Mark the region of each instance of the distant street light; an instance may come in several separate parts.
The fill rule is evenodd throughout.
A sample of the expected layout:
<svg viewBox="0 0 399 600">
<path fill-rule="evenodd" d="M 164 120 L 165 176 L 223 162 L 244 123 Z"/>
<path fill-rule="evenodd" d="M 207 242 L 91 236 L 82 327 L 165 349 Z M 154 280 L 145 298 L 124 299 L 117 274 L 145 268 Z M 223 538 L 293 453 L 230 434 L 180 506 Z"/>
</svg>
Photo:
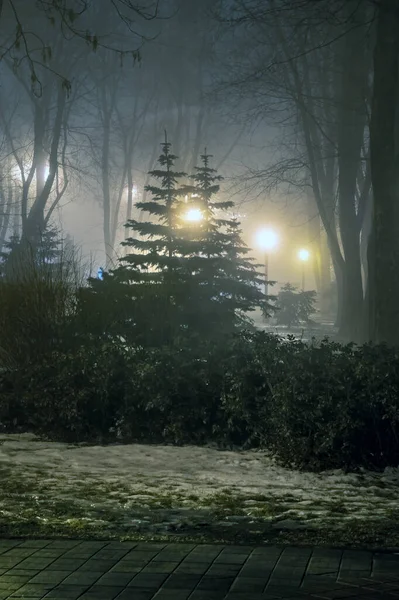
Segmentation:
<svg viewBox="0 0 399 600">
<path fill-rule="evenodd" d="M 298 252 L 298 257 L 302 264 L 302 291 L 305 291 L 305 272 L 306 264 L 310 257 L 310 252 L 306 249 L 300 249 Z"/>
<path fill-rule="evenodd" d="M 271 229 L 262 229 L 257 232 L 256 237 L 257 244 L 261 250 L 263 250 L 265 254 L 264 258 L 265 266 L 265 296 L 268 296 L 269 265 L 269 254 L 278 244 L 279 239 L 277 233 Z"/>
<path fill-rule="evenodd" d="M 204 216 L 202 212 L 199 208 L 194 208 L 194 207 L 189 209 L 184 213 L 183 218 L 184 220 L 188 222 L 195 223 L 201 222 L 204 218 Z"/>
</svg>

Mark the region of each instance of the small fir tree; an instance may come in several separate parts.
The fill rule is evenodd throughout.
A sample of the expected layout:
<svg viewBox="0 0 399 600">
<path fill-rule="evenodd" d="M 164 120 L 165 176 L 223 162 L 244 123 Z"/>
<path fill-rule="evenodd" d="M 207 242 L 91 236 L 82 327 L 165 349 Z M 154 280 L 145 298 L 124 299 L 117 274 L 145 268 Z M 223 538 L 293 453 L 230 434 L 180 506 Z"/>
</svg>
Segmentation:
<svg viewBox="0 0 399 600">
<path fill-rule="evenodd" d="M 55 263 L 61 259 L 63 240 L 58 230 L 54 228 L 47 228 L 42 232 L 37 250 L 37 259 L 41 264 L 50 263 Z"/>
<path fill-rule="evenodd" d="M 290 283 L 286 283 L 282 288 L 277 297 L 276 308 L 276 316 L 277 324 L 281 325 L 285 325 L 289 327 L 293 325 L 298 325 L 302 322 L 309 322 L 311 314 L 315 312 L 316 291 L 304 291 L 298 292 L 296 287 L 291 285 Z"/>
<path fill-rule="evenodd" d="M 19 235 L 15 234 L 11 235 L 8 241 L 4 242 L 4 250 L 0 253 L 0 257 L 2 265 L 2 272 L 6 271 L 11 256 L 19 249 L 23 250 L 23 254 L 19 259 L 28 262 L 32 260 L 37 267 L 43 267 L 48 264 L 55 264 L 61 260 L 63 241 L 59 231 L 54 228 L 47 228 L 40 234 L 40 238 L 37 247 L 34 248 L 29 245 L 25 248 L 21 249 L 21 239 Z"/>
<path fill-rule="evenodd" d="M 6 263 L 8 259 L 10 254 L 19 246 L 20 242 L 20 235 L 13 233 L 8 240 L 4 242 L 4 246 L 3 250 L 0 254 L 0 258 L 2 263 Z"/>
<path fill-rule="evenodd" d="M 247 319 L 247 313 L 260 306 L 264 311 L 266 298 L 261 291 L 262 280 L 252 259 L 247 256 L 250 251 L 243 241 L 239 221 L 234 217 L 229 216 L 228 211 L 234 208 L 234 202 L 218 200 L 219 183 L 222 179 L 210 165 L 211 156 L 206 151 L 201 156 L 202 166 L 196 168 L 196 173 L 190 177 L 195 185 L 187 186 L 182 190 L 191 200 L 191 204 L 201 210 L 203 217 L 201 225 L 197 230 L 195 253 L 191 263 L 197 297 L 201 303 L 198 309 L 203 313 L 206 306 L 206 315 L 212 323 L 216 319 L 220 328 L 224 324 L 230 328 Z"/>
<path fill-rule="evenodd" d="M 136 326 L 136 332 L 140 331 L 144 338 L 172 343 L 178 323 L 179 300 L 186 275 L 184 258 L 190 253 L 190 244 L 179 235 L 178 224 L 180 217 L 181 198 L 178 191 L 178 181 L 186 174 L 174 170 L 174 165 L 177 158 L 171 151 L 171 145 L 168 141 L 165 132 L 165 140 L 162 144 L 162 152 L 158 161 L 161 167 L 150 172 L 151 176 L 159 181 L 159 185 L 150 185 L 145 188 L 153 198 L 144 202 L 137 202 L 135 206 L 149 215 L 150 219 L 146 221 L 129 220 L 126 225 L 135 235 L 128 238 L 121 244 L 128 247 L 129 253 L 120 259 L 120 266 L 112 272 L 120 283 L 129 283 L 129 290 L 124 289 L 125 300 L 127 295 L 133 302 L 135 316 L 133 320 Z"/>
</svg>

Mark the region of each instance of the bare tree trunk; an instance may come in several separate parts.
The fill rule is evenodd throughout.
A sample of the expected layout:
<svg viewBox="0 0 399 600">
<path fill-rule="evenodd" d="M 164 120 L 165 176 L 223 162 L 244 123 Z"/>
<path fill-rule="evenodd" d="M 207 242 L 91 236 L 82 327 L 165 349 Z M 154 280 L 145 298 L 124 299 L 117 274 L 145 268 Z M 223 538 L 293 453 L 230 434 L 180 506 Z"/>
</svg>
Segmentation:
<svg viewBox="0 0 399 600">
<path fill-rule="evenodd" d="M 38 234 L 43 231 L 45 220 L 45 210 L 58 170 L 58 156 L 66 102 L 66 92 L 60 84 L 57 99 L 57 106 L 55 119 L 52 128 L 52 138 L 49 159 L 49 174 L 40 193 L 36 198 L 23 226 L 22 238 L 30 244 L 36 244 Z"/>
<path fill-rule="evenodd" d="M 198 114 L 197 113 L 196 131 L 193 150 L 192 151 L 191 161 L 187 170 L 188 174 L 194 173 L 194 168 L 198 165 L 198 161 L 200 149 L 201 144 L 203 140 L 203 126 L 205 118 L 205 109 L 204 104 L 201 98 L 201 103 Z"/>
<path fill-rule="evenodd" d="M 108 270 L 112 265 L 114 248 L 113 250 L 111 235 L 111 196 L 110 189 L 109 166 L 110 138 L 110 124 L 111 116 L 109 111 L 105 110 L 103 114 L 103 136 L 101 162 L 102 191 L 103 193 L 103 224 L 104 246 L 106 258 L 106 267 Z"/>
<path fill-rule="evenodd" d="M 374 203 L 374 222 L 370 241 L 369 256 L 370 331 L 369 336 L 374 342 L 384 342 L 394 345 L 399 344 L 399 238 L 398 149 L 396 145 L 395 132 L 398 115 L 399 93 L 399 13 L 397 0 L 381 0 L 378 10 L 376 41 L 374 56 L 374 84 L 370 128 L 370 156 Z"/>
<path fill-rule="evenodd" d="M 134 186 L 133 178 L 132 167 L 130 164 L 127 170 L 127 176 L 128 194 L 127 198 L 126 217 L 126 222 L 131 220 L 132 216 L 133 204 L 133 184 Z M 128 228 L 125 227 L 124 236 L 125 241 L 129 236 Z"/>
<path fill-rule="evenodd" d="M 1 186 L 2 190 L 2 197 L 4 201 L 1 206 L 2 214 L 0 218 L 0 252 L 2 251 L 7 235 L 9 227 L 13 200 L 14 200 L 13 189 L 10 181 L 9 180 L 5 186 L 3 181 Z"/>
</svg>

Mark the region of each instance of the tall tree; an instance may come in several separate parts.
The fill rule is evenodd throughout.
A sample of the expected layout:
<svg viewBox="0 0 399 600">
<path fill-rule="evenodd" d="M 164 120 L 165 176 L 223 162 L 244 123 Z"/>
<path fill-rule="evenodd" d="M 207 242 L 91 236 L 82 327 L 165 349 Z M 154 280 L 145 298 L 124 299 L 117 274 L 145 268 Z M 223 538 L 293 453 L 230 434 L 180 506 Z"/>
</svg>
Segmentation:
<svg viewBox="0 0 399 600">
<path fill-rule="evenodd" d="M 251 258 L 247 256 L 250 251 L 243 241 L 239 221 L 232 213 L 235 204 L 230 200 L 223 200 L 218 197 L 219 183 L 222 179 L 210 165 L 211 156 L 205 151 L 201 156 L 202 164 L 191 177 L 194 185 L 182 188 L 187 198 L 191 198 L 190 205 L 201 212 L 203 219 L 194 231 L 195 253 L 192 262 L 191 270 L 200 306 L 193 300 L 191 309 L 200 314 L 207 305 L 207 326 L 230 329 L 235 327 L 237 323 L 248 321 L 248 313 L 260 307 L 266 312 L 267 308 L 266 299 L 260 288 L 264 282 Z"/>
<path fill-rule="evenodd" d="M 369 17 L 367 4 L 349 0 L 345 3 L 333 2 L 288 2 L 284 0 L 271 0 L 268 4 L 255 0 L 245 0 L 234 4 L 233 14 L 230 6 L 226 8 L 230 15 L 229 24 L 239 28 L 238 41 L 250 47 L 244 59 L 237 57 L 227 89 L 234 92 L 233 99 L 244 101 L 256 122 L 278 120 L 284 136 L 291 130 L 291 155 L 287 156 L 287 143 L 279 166 L 281 181 L 286 185 L 290 170 L 302 188 L 304 179 L 309 181 L 316 206 L 326 234 L 339 290 L 339 307 L 338 322 L 341 334 L 350 339 L 360 339 L 363 335 L 362 327 L 364 295 L 360 255 L 361 234 L 369 191 L 367 169 L 367 105 L 369 94 L 371 43 L 367 34 Z M 260 183 L 270 171 L 275 177 L 276 168 L 258 171 Z M 305 205 L 308 201 L 306 193 L 303 198 Z"/>
<path fill-rule="evenodd" d="M 396 0 L 381 0 L 377 5 L 377 16 L 376 39 L 374 54 L 374 72 L 372 105 L 370 129 L 370 155 L 374 202 L 374 217 L 368 256 L 370 287 L 370 338 L 376 342 L 399 343 L 399 201 L 398 193 L 399 175 L 398 109 L 399 105 L 399 8 Z"/>
<path fill-rule="evenodd" d="M 189 249 L 186 242 L 179 234 L 178 223 L 180 216 L 179 212 L 181 204 L 177 186 L 178 182 L 185 174 L 173 169 L 177 157 L 171 151 L 171 145 L 165 134 L 165 140 L 162 145 L 162 153 L 158 160 L 160 167 L 150 172 L 151 176 L 159 181 L 159 185 L 148 185 L 147 190 L 153 198 L 136 203 L 136 207 L 149 215 L 153 219 L 145 221 L 129 220 L 125 226 L 138 237 L 131 236 L 121 244 L 129 248 L 129 253 L 120 259 L 120 266 L 114 272 L 117 280 L 129 285 L 129 289 L 135 309 L 135 326 L 138 334 L 149 340 L 172 344 L 176 336 L 178 325 L 179 298 L 181 294 L 181 287 L 185 277 L 184 258 Z"/>
</svg>

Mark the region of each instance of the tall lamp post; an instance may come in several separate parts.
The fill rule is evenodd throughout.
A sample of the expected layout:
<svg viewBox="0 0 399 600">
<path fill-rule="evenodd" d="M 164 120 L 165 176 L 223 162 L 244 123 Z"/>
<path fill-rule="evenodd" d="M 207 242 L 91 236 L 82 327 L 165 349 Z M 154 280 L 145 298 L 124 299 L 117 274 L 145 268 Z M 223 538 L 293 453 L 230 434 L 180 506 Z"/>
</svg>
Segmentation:
<svg viewBox="0 0 399 600">
<path fill-rule="evenodd" d="M 302 291 L 305 291 L 305 272 L 306 264 L 310 257 L 310 252 L 306 249 L 303 248 L 298 251 L 298 257 L 302 264 Z"/>
<path fill-rule="evenodd" d="M 278 236 L 274 230 L 270 229 L 263 229 L 258 231 L 256 235 L 257 244 L 260 249 L 264 251 L 264 263 L 265 267 L 264 271 L 265 281 L 264 288 L 265 292 L 265 296 L 268 296 L 269 267 L 269 256 L 271 251 L 277 246 L 278 242 Z"/>
</svg>

